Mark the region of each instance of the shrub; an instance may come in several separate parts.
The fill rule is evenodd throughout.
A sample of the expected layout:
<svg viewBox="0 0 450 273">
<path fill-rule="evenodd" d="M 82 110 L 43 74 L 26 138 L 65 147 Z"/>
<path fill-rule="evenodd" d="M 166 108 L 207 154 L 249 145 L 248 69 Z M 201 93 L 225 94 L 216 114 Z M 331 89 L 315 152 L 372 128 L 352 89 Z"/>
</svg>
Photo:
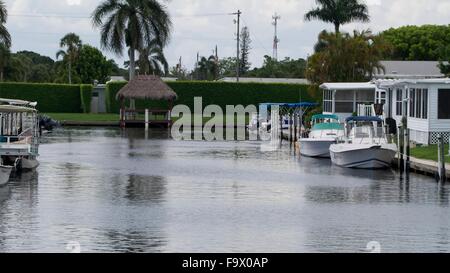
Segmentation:
<svg viewBox="0 0 450 273">
<path fill-rule="evenodd" d="M 84 85 L 80 85 L 80 94 L 81 104 L 81 108 L 83 111 L 83 113 L 90 113 L 91 109 L 92 94 L 93 90 L 93 86 L 89 84 L 82 84 Z"/>
<path fill-rule="evenodd" d="M 194 97 L 203 97 L 203 107 L 212 104 L 220 105 L 224 110 L 226 105 L 256 105 L 260 103 L 275 102 L 284 102 L 291 103 L 303 101 L 308 101 L 312 102 L 319 101 L 319 97 L 314 96 L 309 89 L 309 85 L 296 84 L 238 83 L 216 82 L 184 81 L 179 81 L 175 82 L 168 82 L 168 84 L 178 95 L 178 99 L 175 104 L 183 104 L 188 106 L 193 110 Z M 113 82 L 107 84 L 106 97 L 107 111 L 110 113 L 118 113 L 120 109 L 120 104 L 116 99 L 116 94 L 127 82 Z M 137 108 L 148 107 L 167 107 L 167 102 L 146 102 L 136 101 Z"/>
<path fill-rule="evenodd" d="M 37 109 L 42 112 L 55 113 L 78 113 L 82 112 L 81 94 L 79 85 L 49 84 L 23 83 L 0 83 L 0 97 L 4 98 L 25 100 L 38 102 Z"/>
</svg>

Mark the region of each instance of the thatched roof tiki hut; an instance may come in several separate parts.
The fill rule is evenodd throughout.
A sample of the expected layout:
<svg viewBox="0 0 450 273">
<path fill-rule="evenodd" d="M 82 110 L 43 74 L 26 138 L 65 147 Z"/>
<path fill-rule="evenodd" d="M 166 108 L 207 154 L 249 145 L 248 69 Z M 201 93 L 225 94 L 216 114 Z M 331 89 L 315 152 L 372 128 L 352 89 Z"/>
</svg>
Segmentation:
<svg viewBox="0 0 450 273">
<path fill-rule="evenodd" d="M 156 76 L 140 75 L 142 76 L 137 76 L 121 89 L 116 95 L 116 99 L 120 100 L 121 106 L 120 116 L 121 122 L 121 127 L 124 128 L 127 126 L 138 126 L 144 124 L 147 129 L 150 124 L 160 126 L 165 126 L 170 127 L 172 123 L 171 118 L 171 111 L 173 106 L 173 102 L 177 99 L 177 95 L 166 83 Z M 136 109 L 135 100 L 154 101 L 166 101 L 168 106 L 167 109 Z M 131 105 L 127 108 L 125 104 L 128 99 Z M 145 114 L 145 120 L 142 120 L 142 114 Z M 150 115 L 154 119 L 150 121 Z"/>
</svg>

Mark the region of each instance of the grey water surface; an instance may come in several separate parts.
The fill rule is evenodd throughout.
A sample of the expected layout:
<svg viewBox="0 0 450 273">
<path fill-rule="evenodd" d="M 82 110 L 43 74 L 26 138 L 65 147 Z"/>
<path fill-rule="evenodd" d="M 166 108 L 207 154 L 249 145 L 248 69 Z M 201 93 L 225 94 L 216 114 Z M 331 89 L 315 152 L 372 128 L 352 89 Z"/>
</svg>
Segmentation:
<svg viewBox="0 0 450 273">
<path fill-rule="evenodd" d="M 69 242 L 78 242 L 82 252 L 366 252 L 367 243 L 374 241 L 380 243 L 382 252 L 450 252 L 450 229 L 449 186 L 437 184 L 433 178 L 411 174 L 408 180 L 403 179 L 393 170 L 372 171 L 343 169 L 332 165 L 328 160 L 295 157 L 288 144 L 274 151 L 261 142 L 217 142 L 173 141 L 166 130 L 152 130 L 146 139 L 143 129 L 129 130 L 86 128 L 61 130 L 43 138 L 39 158 L 41 164 L 37 171 L 18 175 L 7 185 L 0 188 L 0 252 L 67 252 Z"/>
</svg>

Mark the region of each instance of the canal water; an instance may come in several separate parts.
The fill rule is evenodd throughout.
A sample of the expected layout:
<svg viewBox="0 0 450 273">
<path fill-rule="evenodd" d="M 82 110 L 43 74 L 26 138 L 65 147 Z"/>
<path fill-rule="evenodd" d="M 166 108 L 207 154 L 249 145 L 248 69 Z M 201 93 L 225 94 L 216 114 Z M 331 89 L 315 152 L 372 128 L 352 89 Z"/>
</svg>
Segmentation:
<svg viewBox="0 0 450 273">
<path fill-rule="evenodd" d="M 81 246 L 81 252 L 365 252 L 369 241 L 381 245 L 381 252 L 450 252 L 450 228 L 449 187 L 437 184 L 432 178 L 412 174 L 408 180 L 401 180 L 398 174 L 392 170 L 376 171 L 351 170 L 333 166 L 330 161 L 295 157 L 287 144 L 280 150 L 272 150 L 259 142 L 172 142 L 167 131 L 151 131 L 146 139 L 143 130 L 129 130 L 125 133 L 115 129 L 87 129 L 61 130 L 45 137 L 40 148 L 40 166 L 36 172 L 23 174 L 13 178 L 7 186 L 0 188 L 0 252 L 67 252 L 71 245 Z"/>
</svg>

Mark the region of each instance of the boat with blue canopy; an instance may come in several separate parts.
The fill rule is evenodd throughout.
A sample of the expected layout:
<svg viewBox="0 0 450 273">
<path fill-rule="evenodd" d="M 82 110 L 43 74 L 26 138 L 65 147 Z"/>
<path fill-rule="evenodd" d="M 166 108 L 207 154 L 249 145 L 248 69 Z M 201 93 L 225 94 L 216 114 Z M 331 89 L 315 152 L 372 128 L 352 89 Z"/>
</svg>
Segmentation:
<svg viewBox="0 0 450 273">
<path fill-rule="evenodd" d="M 300 152 L 302 155 L 310 157 L 318 157 L 329 158 L 330 156 L 329 149 L 331 144 L 337 143 L 337 140 L 345 135 L 344 126 L 339 122 L 339 118 L 337 115 L 325 114 L 320 114 L 318 115 L 314 115 L 311 120 L 311 131 L 308 138 L 302 138 L 299 140 Z"/>
<path fill-rule="evenodd" d="M 346 119 L 346 137 L 342 143 L 332 144 L 330 147 L 330 153 L 332 162 L 339 166 L 351 168 L 373 169 L 386 168 L 390 167 L 397 151 L 397 144 L 389 142 L 387 137 L 383 119 L 373 116 L 359 116 L 355 117 L 350 117 Z"/>
</svg>

